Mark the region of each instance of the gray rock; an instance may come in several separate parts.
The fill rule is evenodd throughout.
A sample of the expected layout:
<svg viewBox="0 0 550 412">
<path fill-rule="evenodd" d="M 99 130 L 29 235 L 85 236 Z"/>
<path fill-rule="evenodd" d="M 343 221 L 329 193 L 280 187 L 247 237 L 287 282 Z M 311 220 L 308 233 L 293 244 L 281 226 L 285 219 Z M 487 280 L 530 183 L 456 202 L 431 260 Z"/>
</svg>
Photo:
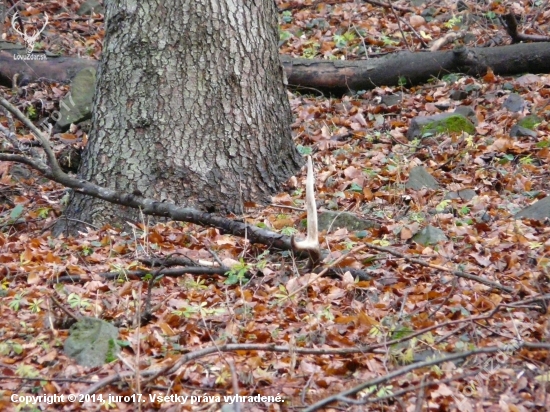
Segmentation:
<svg viewBox="0 0 550 412">
<path fill-rule="evenodd" d="M 413 236 L 412 240 L 424 246 L 432 244 L 436 244 L 442 241 L 446 241 L 448 240 L 446 236 L 442 230 L 438 228 L 431 226 L 427 226 L 419 232 Z"/>
<path fill-rule="evenodd" d="M 407 137 L 410 141 L 421 137 L 428 133 L 433 135 L 447 133 L 451 132 L 455 133 L 466 132 L 472 135 L 475 131 L 475 125 L 466 117 L 460 113 L 455 111 L 454 113 L 443 113 L 431 116 L 419 116 L 413 119 L 407 133 Z"/>
<path fill-rule="evenodd" d="M 84 317 L 71 327 L 69 336 L 65 342 L 64 347 L 65 354 L 75 359 L 79 365 L 87 367 L 98 367 L 115 359 L 120 349 L 116 342 L 118 335 L 118 329 L 111 324 L 103 320 L 89 317 Z"/>
<path fill-rule="evenodd" d="M 60 117 L 54 127 L 54 133 L 58 133 L 67 130 L 72 123 L 78 123 L 90 119 L 92 115 L 93 99 L 95 90 L 96 72 L 96 68 L 87 68 L 80 71 L 71 82 L 71 89 L 70 94 L 65 97 L 60 103 Z"/>
<path fill-rule="evenodd" d="M 105 11 L 101 1 L 97 0 L 86 0 L 80 7 L 77 12 L 77 14 L 81 16 L 85 15 L 89 15 L 93 12 L 95 13 L 104 14 Z"/>
<path fill-rule="evenodd" d="M 450 98 L 454 100 L 462 100 L 467 98 L 468 94 L 468 93 L 463 90 L 455 90 L 450 94 Z"/>
<path fill-rule="evenodd" d="M 342 212 L 322 211 L 318 217 L 318 226 L 320 231 L 329 229 L 333 231 L 339 228 L 346 228 L 350 231 L 358 231 L 368 229 L 375 227 L 379 227 L 378 223 L 370 220 L 361 218 L 350 212 Z"/>
<path fill-rule="evenodd" d="M 381 97 L 381 104 L 383 104 L 389 107 L 394 106 L 401 103 L 401 102 L 403 98 L 403 94 L 401 93 L 397 93 L 399 94 L 391 95 L 385 95 Z"/>
<path fill-rule="evenodd" d="M 545 220 L 550 218 L 550 197 L 548 196 L 540 200 L 516 213 L 514 217 L 517 219 L 523 218 L 537 220 Z"/>
<path fill-rule="evenodd" d="M 474 189 L 463 189 L 461 190 L 447 193 L 444 198 L 445 200 L 450 199 L 450 200 L 455 199 L 460 199 L 466 201 L 470 201 L 473 197 L 477 195 Z"/>
<path fill-rule="evenodd" d="M 505 101 L 503 105 L 505 108 L 512 112 L 519 112 L 523 110 L 524 105 L 524 101 L 522 97 L 518 94 L 516 93 L 511 93 Z"/>
<path fill-rule="evenodd" d="M 469 120 L 475 125 L 477 126 L 478 122 L 476 113 L 474 109 L 470 106 L 458 106 L 457 108 L 456 106 L 454 113 L 460 114 L 467 118 Z"/>
<path fill-rule="evenodd" d="M 524 136 L 536 138 L 538 134 L 534 131 L 525 127 L 524 127 L 517 124 L 510 129 L 510 137 L 519 137 Z"/>
<path fill-rule="evenodd" d="M 427 170 L 421 166 L 416 166 L 410 170 L 408 182 L 405 184 L 405 188 L 416 190 L 420 190 L 425 187 L 431 189 L 436 189 L 439 185 L 436 179 L 431 176 Z"/>
</svg>

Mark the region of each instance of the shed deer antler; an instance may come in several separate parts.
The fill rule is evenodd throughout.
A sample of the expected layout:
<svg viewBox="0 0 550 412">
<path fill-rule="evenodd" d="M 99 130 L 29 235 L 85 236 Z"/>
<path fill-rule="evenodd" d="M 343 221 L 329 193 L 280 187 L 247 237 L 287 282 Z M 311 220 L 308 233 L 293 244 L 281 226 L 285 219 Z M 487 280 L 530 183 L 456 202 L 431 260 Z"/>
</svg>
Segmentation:
<svg viewBox="0 0 550 412">
<path fill-rule="evenodd" d="M 295 252 L 304 251 L 309 254 L 309 259 L 308 268 L 311 269 L 319 265 L 321 254 L 318 236 L 318 230 L 317 211 L 314 193 L 314 175 L 311 156 L 308 156 L 307 165 L 306 194 L 307 226 L 307 239 L 298 243 L 292 235 L 291 242 L 292 247 Z"/>
<path fill-rule="evenodd" d="M 40 35 L 43 32 L 49 21 L 49 16 L 45 12 L 45 21 L 41 29 L 35 31 L 32 35 L 28 35 L 24 27 L 20 27 L 23 31 L 18 30 L 16 27 L 16 20 L 19 12 L 15 12 L 13 16 L 11 22 L 12 27 L 16 32 L 22 36 L 26 46 L 26 50 L 29 54 L 33 52 L 34 46 Z"/>
</svg>

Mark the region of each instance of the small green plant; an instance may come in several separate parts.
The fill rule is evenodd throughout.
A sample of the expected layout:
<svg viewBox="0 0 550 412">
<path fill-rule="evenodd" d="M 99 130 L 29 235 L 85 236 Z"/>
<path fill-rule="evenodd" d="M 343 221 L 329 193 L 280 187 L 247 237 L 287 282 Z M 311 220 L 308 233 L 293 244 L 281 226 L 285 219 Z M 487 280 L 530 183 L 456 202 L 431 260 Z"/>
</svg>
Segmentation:
<svg viewBox="0 0 550 412">
<path fill-rule="evenodd" d="M 445 27 L 451 29 L 461 24 L 462 22 L 462 16 L 453 16 L 449 21 L 444 24 Z"/>
<path fill-rule="evenodd" d="M 531 155 L 531 154 L 528 155 L 520 159 L 519 161 L 521 165 L 532 165 L 534 161 L 534 160 Z"/>
<path fill-rule="evenodd" d="M 281 18 L 284 23 L 291 23 L 293 19 L 292 12 L 293 11 L 287 10 L 282 12 Z"/>
<path fill-rule="evenodd" d="M 303 193 L 304 189 L 303 188 L 299 188 L 295 190 L 294 190 L 292 194 L 292 196 L 297 197 L 301 197 Z"/>
<path fill-rule="evenodd" d="M 34 378 L 38 376 L 39 376 L 39 371 L 32 366 L 26 364 L 22 364 L 17 368 L 16 373 L 19 377 L 28 378 Z"/>
<path fill-rule="evenodd" d="M 441 213 L 442 212 L 450 205 L 451 201 L 450 199 L 445 199 L 447 200 L 442 200 L 436 207 L 436 211 Z"/>
<path fill-rule="evenodd" d="M 6 342 L 0 342 L 0 355 L 4 356 L 8 356 L 12 353 L 18 355 L 19 355 L 23 352 L 23 348 L 22 345 L 16 342 L 8 341 L 4 341 Z"/>
<path fill-rule="evenodd" d="M 82 247 L 82 255 L 85 256 L 91 256 L 89 255 L 93 254 L 93 250 L 90 246 L 84 245 Z"/>
<path fill-rule="evenodd" d="M 214 316 L 223 314 L 227 311 L 223 308 L 210 308 L 206 307 L 208 302 L 202 302 L 199 306 L 195 305 L 185 305 L 182 309 L 178 310 L 174 310 L 172 313 L 176 315 L 181 317 L 190 318 L 194 314 L 199 314 L 203 317 L 210 315 L 214 315 Z"/>
<path fill-rule="evenodd" d="M 363 173 L 365 173 L 368 177 L 372 178 L 377 176 L 378 174 L 378 172 L 370 168 L 365 168 L 364 170 L 363 168 Z"/>
<path fill-rule="evenodd" d="M 224 283 L 228 285 L 241 284 L 245 283 L 249 280 L 245 276 L 247 272 L 253 268 L 243 261 L 245 260 L 241 258 L 239 264 L 232 267 L 230 271 L 226 272 L 227 278 Z"/>
<path fill-rule="evenodd" d="M 283 43 L 287 41 L 293 37 L 292 33 L 288 31 L 284 31 L 280 30 L 279 33 L 279 39 L 281 43 Z"/>
<path fill-rule="evenodd" d="M 185 287 L 190 290 L 194 289 L 201 290 L 207 290 L 208 288 L 209 287 L 205 284 L 205 280 L 201 278 L 200 278 L 195 281 L 196 280 L 189 280 L 185 281 Z"/>
<path fill-rule="evenodd" d="M 346 240 L 344 243 L 345 247 L 346 250 L 350 250 L 357 245 L 357 242 L 354 242 L 350 240 Z"/>
<path fill-rule="evenodd" d="M 29 303 L 29 307 L 32 313 L 37 313 L 41 312 L 41 310 L 40 306 L 43 302 L 43 299 L 34 299 Z"/>
<path fill-rule="evenodd" d="M 365 395 L 371 395 L 369 394 L 375 393 L 375 397 L 380 398 L 388 396 L 393 394 L 392 390 L 393 386 L 392 385 L 388 385 L 382 387 L 378 389 L 376 387 L 372 387 L 368 388 L 365 392 L 369 392 Z"/>
<path fill-rule="evenodd" d="M 385 234 L 383 239 L 376 239 L 372 241 L 373 244 L 377 244 L 381 246 L 382 247 L 386 247 L 390 245 L 392 243 L 386 239 L 386 235 Z"/>
<path fill-rule="evenodd" d="M 458 211 L 459 215 L 464 216 L 469 214 L 471 210 L 470 209 L 468 206 L 462 206 Z"/>
<path fill-rule="evenodd" d="M 75 293 L 71 293 L 67 298 L 67 300 L 71 308 L 83 308 L 85 309 L 91 306 L 91 304 L 89 300 L 85 298 L 83 298 Z"/>
<path fill-rule="evenodd" d="M 394 40 L 390 37 L 386 35 L 383 35 L 382 37 L 382 41 L 385 47 L 386 46 L 397 46 L 399 43 L 399 41 Z"/>
<path fill-rule="evenodd" d="M 352 32 L 349 31 L 341 35 L 334 35 L 333 38 L 334 43 L 335 41 L 335 46 L 340 49 L 346 48 L 350 42 L 351 42 L 356 39 L 356 35 Z"/>
<path fill-rule="evenodd" d="M 297 233 L 298 231 L 298 230 L 292 227 L 285 227 L 281 229 L 281 234 L 285 235 L 286 236 L 291 236 Z"/>
<path fill-rule="evenodd" d="M 182 317 L 189 318 L 194 314 L 198 313 L 199 309 L 198 308 L 194 306 L 186 305 L 187 306 L 183 306 L 180 310 L 176 310 L 172 311 L 172 313 L 178 316 Z"/>
<path fill-rule="evenodd" d="M 47 218 L 49 214 L 50 208 L 45 207 L 43 208 L 39 208 L 37 211 L 38 217 L 42 219 L 46 219 Z"/>
<path fill-rule="evenodd" d="M 266 250 L 259 255 L 257 257 L 258 262 L 255 265 L 257 269 L 261 270 L 265 268 L 267 264 L 268 263 L 266 257 L 269 255 L 270 251 L 268 250 Z"/>
<path fill-rule="evenodd" d="M 320 46 L 319 43 L 312 41 L 308 41 L 304 44 L 308 47 L 305 47 L 302 51 L 302 57 L 309 59 L 315 58 L 317 55 L 319 51 Z"/>
<path fill-rule="evenodd" d="M 326 320 L 331 321 L 335 319 L 334 315 L 331 310 L 331 306 L 327 306 L 318 314 L 318 318 Z"/>
<path fill-rule="evenodd" d="M 356 183 L 354 182 L 353 181 L 349 189 L 348 190 L 359 193 L 362 193 L 363 189 L 363 188 Z"/>
<path fill-rule="evenodd" d="M 32 120 L 36 120 L 37 118 L 37 112 L 33 105 L 29 105 L 31 106 L 28 106 L 26 111 L 27 117 L 28 117 Z"/>
<path fill-rule="evenodd" d="M 504 165 L 513 161 L 515 157 L 513 154 L 504 154 L 500 160 L 498 162 L 499 164 Z"/>
<path fill-rule="evenodd" d="M 409 215 L 409 219 L 414 222 L 420 223 L 424 221 L 425 220 L 425 216 L 423 212 L 413 212 Z"/>
<path fill-rule="evenodd" d="M 280 302 L 285 300 L 289 298 L 290 295 L 286 288 L 283 284 L 279 284 L 278 288 L 279 290 L 279 292 L 275 293 L 274 296 Z"/>
<path fill-rule="evenodd" d="M 21 306 L 21 303 L 26 293 L 27 292 L 22 292 L 16 294 L 11 301 L 8 306 L 14 311 L 18 312 Z"/>
<path fill-rule="evenodd" d="M 297 145 L 297 149 L 299 153 L 303 156 L 311 155 L 313 153 L 313 149 L 311 146 L 307 146 Z"/>
</svg>

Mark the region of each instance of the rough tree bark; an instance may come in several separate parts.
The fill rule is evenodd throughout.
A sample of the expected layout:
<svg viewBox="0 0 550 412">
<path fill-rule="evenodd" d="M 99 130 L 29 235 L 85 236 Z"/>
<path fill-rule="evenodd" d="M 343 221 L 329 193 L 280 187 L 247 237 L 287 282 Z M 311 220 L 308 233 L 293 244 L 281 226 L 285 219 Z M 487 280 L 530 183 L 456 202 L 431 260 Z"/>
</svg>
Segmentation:
<svg viewBox="0 0 550 412">
<path fill-rule="evenodd" d="M 244 201 L 265 202 L 303 163 L 291 139 L 290 125 L 291 119 L 276 42 L 278 34 L 275 3 L 271 0 L 185 0 L 181 2 L 114 0 L 107 3 L 105 41 L 98 76 L 90 136 L 79 171 L 81 178 L 115 190 L 132 191 L 160 201 L 165 200 L 211 212 L 242 212 Z M 80 230 L 83 221 L 99 225 L 110 222 L 141 221 L 138 212 L 73 192 L 65 213 L 66 219 L 60 219 L 55 232 Z"/>
</svg>

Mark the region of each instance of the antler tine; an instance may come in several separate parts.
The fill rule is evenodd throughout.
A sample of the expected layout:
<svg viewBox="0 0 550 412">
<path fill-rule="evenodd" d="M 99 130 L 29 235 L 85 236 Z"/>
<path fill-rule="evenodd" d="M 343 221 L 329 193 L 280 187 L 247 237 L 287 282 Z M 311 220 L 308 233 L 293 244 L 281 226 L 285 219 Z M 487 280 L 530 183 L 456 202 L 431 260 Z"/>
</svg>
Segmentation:
<svg viewBox="0 0 550 412">
<path fill-rule="evenodd" d="M 39 35 L 43 32 L 49 21 L 49 16 L 44 11 L 45 18 L 45 22 L 44 22 L 42 27 L 40 31 L 33 35 L 33 37 L 37 37 Z"/>
<path fill-rule="evenodd" d="M 23 36 L 26 36 L 26 33 L 22 32 L 17 29 L 15 25 L 17 24 L 16 19 L 18 15 L 18 11 L 17 13 L 16 11 L 12 17 L 12 19 L 11 24 L 13 29 L 18 33 Z M 20 27 L 23 29 L 24 31 L 24 27 Z"/>
<path fill-rule="evenodd" d="M 304 251 L 308 253 L 310 258 L 307 267 L 311 269 L 319 265 L 321 254 L 318 236 L 318 229 L 317 212 L 314 191 L 314 174 L 311 156 L 308 156 L 307 167 L 306 190 L 307 229 L 307 239 L 298 243 L 292 235 L 291 239 L 291 245 L 295 251 Z"/>
</svg>

